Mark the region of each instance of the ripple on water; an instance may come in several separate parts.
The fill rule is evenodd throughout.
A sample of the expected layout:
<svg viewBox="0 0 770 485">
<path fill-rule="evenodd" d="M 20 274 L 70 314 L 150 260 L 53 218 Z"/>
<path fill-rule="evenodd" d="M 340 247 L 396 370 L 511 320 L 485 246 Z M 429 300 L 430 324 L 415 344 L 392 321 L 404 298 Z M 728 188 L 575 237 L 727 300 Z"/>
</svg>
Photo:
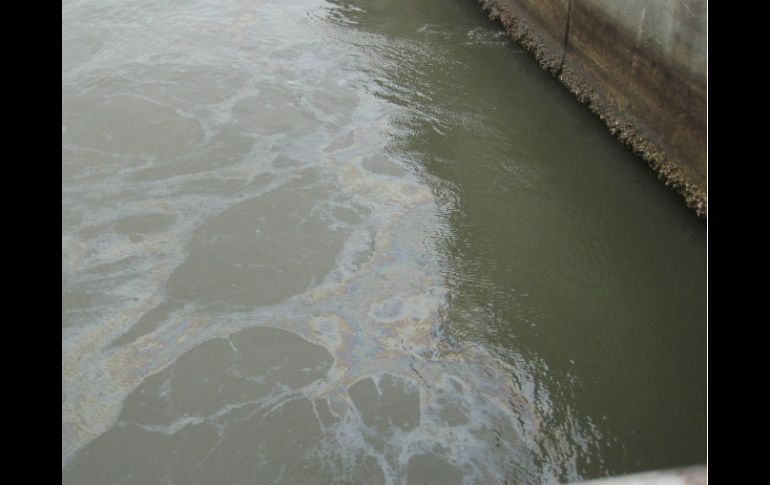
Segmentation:
<svg viewBox="0 0 770 485">
<path fill-rule="evenodd" d="M 500 482 L 511 477 L 527 482 L 552 478 L 538 466 L 536 454 L 548 412 L 528 370 L 505 367 L 488 349 L 457 347 L 448 352 L 437 337 L 447 288 L 431 238 L 438 212 L 430 189 L 386 151 L 394 130 L 391 116 L 396 109 L 357 84 L 359 74 L 345 69 L 359 61 L 308 35 L 307 9 L 326 8 L 321 2 L 296 2 L 276 8 L 259 3 L 215 12 L 194 3 L 152 20 L 171 18 L 175 37 L 151 39 L 159 45 L 124 63 L 118 54 L 97 69 L 73 70 L 63 83 L 63 224 L 63 325 L 63 471 L 64 483 L 351 483 Z M 389 66 L 396 68 L 407 44 L 386 45 Z M 140 21 L 145 10 L 125 7 L 120 22 Z M 91 52 L 74 45 L 69 63 L 85 62 Z M 410 60 L 406 71 L 416 74 L 422 66 Z M 264 45 L 251 36 L 256 25 Z M 155 3 L 153 14 L 171 7 Z"/>
</svg>

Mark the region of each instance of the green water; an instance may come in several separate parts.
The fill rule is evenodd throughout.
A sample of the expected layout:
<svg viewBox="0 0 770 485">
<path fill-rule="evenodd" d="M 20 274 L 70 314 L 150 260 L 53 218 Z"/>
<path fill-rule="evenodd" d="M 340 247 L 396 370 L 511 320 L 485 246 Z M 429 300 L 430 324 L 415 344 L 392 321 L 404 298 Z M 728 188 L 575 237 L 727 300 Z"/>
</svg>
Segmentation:
<svg viewBox="0 0 770 485">
<path fill-rule="evenodd" d="M 240 2 L 125 2 L 64 1 L 62 8 L 62 466 L 64 483 L 551 483 L 706 462 L 706 226 L 642 162 L 610 136 L 605 127 L 468 0 Z"/>
<path fill-rule="evenodd" d="M 430 183 L 452 230 L 439 245 L 452 261 L 447 272 L 452 301 L 445 326 L 457 339 L 470 339 L 518 351 L 543 365 L 546 385 L 608 435 L 608 448 L 601 454 L 606 466 L 615 472 L 705 462 L 706 266 L 705 224 L 684 207 L 681 200 L 658 182 L 643 163 L 618 144 L 595 118 L 543 72 L 523 50 L 505 41 L 495 24 L 486 21 L 471 2 L 356 2 L 367 12 L 352 16 L 365 30 L 430 49 L 430 53 L 416 54 L 387 71 L 388 84 L 399 86 L 401 97 L 389 98 L 417 112 L 403 121 L 412 134 L 397 144 Z"/>
</svg>

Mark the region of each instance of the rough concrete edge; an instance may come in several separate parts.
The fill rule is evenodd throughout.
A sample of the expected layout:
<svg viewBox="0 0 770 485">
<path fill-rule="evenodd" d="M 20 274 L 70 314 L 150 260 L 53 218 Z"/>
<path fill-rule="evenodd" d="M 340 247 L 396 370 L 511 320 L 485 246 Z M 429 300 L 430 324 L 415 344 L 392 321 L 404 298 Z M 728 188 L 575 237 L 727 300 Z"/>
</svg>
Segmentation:
<svg viewBox="0 0 770 485">
<path fill-rule="evenodd" d="M 687 181 L 683 169 L 657 145 L 639 133 L 630 120 L 616 112 L 604 103 L 598 93 L 584 80 L 579 77 L 574 71 L 564 64 L 564 53 L 559 54 L 549 51 L 540 34 L 521 16 L 509 11 L 504 11 L 496 0 L 476 0 L 488 14 L 490 19 L 501 23 L 510 37 L 533 55 L 542 68 L 556 78 L 574 95 L 603 121 L 611 133 L 649 165 L 664 184 L 683 196 L 688 207 L 694 210 L 699 217 L 707 219 L 707 193 L 705 189 Z"/>
<path fill-rule="evenodd" d="M 707 466 L 700 465 L 691 467 L 675 469 L 646 472 L 604 478 L 577 483 L 569 484 L 572 485 L 705 485 L 707 482 Z"/>
</svg>

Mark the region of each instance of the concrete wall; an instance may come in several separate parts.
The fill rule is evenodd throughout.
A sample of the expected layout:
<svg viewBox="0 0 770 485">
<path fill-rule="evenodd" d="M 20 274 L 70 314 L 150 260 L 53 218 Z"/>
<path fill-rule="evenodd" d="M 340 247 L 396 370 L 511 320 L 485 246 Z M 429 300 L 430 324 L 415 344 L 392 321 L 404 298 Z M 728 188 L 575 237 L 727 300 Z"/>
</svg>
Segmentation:
<svg viewBox="0 0 770 485">
<path fill-rule="evenodd" d="M 664 181 L 683 195 L 688 205 L 704 218 L 707 213 L 706 147 L 706 58 L 707 9 L 706 0 L 478 0 L 493 18 L 500 20 L 512 36 L 534 54 L 540 65 L 557 77 L 582 101 L 603 119 L 611 131 L 647 161 Z"/>
<path fill-rule="evenodd" d="M 670 470 L 641 473 L 581 482 L 581 485 L 705 485 L 707 482 L 707 470 L 705 466 L 694 467 Z"/>
</svg>

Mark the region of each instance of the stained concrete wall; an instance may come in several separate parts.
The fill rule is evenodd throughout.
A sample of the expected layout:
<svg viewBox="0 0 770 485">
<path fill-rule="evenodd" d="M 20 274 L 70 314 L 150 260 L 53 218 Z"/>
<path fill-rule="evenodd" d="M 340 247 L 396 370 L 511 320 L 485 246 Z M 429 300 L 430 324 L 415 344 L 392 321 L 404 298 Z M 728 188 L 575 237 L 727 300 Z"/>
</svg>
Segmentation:
<svg viewBox="0 0 770 485">
<path fill-rule="evenodd" d="M 540 64 L 560 80 L 583 102 L 602 118 L 614 134 L 646 160 L 664 181 L 683 195 L 688 205 L 704 218 L 707 212 L 706 142 L 707 0 L 478 0 L 494 19 L 499 19 L 512 37 L 533 53 Z"/>
</svg>

